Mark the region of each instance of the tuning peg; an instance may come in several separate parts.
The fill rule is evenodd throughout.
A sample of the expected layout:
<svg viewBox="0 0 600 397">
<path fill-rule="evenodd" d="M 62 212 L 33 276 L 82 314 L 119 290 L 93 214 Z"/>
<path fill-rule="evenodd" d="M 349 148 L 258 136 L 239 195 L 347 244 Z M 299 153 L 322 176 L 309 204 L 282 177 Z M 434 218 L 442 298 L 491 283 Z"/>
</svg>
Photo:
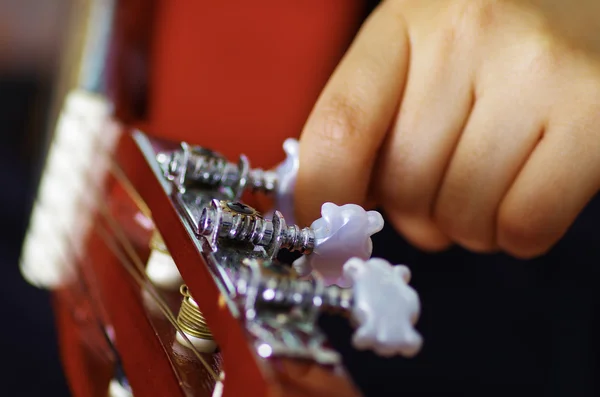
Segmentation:
<svg viewBox="0 0 600 397">
<path fill-rule="evenodd" d="M 358 326 L 353 337 L 353 344 L 358 350 L 370 349 L 383 356 L 388 356 L 399 354 L 407 357 L 411 357 L 418 353 L 422 345 L 422 337 L 414 327 L 420 312 L 420 301 L 418 295 L 414 289 L 408 285 L 411 275 L 410 271 L 407 266 L 399 265 L 393 266 L 388 262 L 382 259 L 376 258 L 366 261 L 356 258 L 351 258 L 344 266 L 343 270 L 345 276 L 353 281 L 353 303 L 351 311 L 353 319 Z"/>
<path fill-rule="evenodd" d="M 277 181 L 277 176 L 275 172 L 262 170 L 257 168 L 251 170 L 249 160 L 245 155 L 241 155 L 237 164 L 230 162 L 220 153 L 198 146 L 191 146 L 185 142 L 181 144 L 181 149 L 170 153 L 159 153 L 157 157 L 158 162 L 162 164 L 166 177 L 176 185 L 179 191 L 185 192 L 187 188 L 195 186 L 207 186 L 213 188 L 225 188 L 230 190 L 234 200 L 239 200 L 246 188 L 256 191 L 272 192 L 276 189 Z"/>
<path fill-rule="evenodd" d="M 382 230 L 384 223 L 382 215 L 376 211 L 367 211 L 360 206 L 353 204 L 339 206 L 333 203 L 326 203 L 322 205 L 321 212 L 322 217 L 313 222 L 310 228 L 314 234 L 315 247 L 310 255 L 301 257 L 294 262 L 293 266 L 300 276 L 306 276 L 313 270 L 318 271 L 324 279 L 326 285 L 336 284 L 342 287 L 347 287 L 351 285 L 350 281 L 343 276 L 342 267 L 349 258 L 357 257 L 366 261 L 372 254 L 372 235 Z"/>
<path fill-rule="evenodd" d="M 243 203 L 213 199 L 210 206 L 203 208 L 197 227 L 198 234 L 206 237 L 213 250 L 217 250 L 219 238 L 264 247 L 269 260 L 275 258 L 281 247 L 304 254 L 310 254 L 314 247 L 314 233 L 308 228 L 301 229 L 296 225 L 288 226 L 282 214 L 277 211 L 271 220 L 263 218 L 257 210 Z"/>
<path fill-rule="evenodd" d="M 284 318 L 293 312 L 296 320 L 302 318 L 305 328 L 312 328 L 320 312 L 344 313 L 349 316 L 357 329 L 353 337 L 353 345 L 360 350 L 369 349 L 382 356 L 402 355 L 410 358 L 419 352 L 423 339 L 414 327 L 420 313 L 420 302 L 416 291 L 408 285 L 410 278 L 410 270 L 404 265 L 393 266 L 383 259 L 370 259 L 366 261 L 354 257 L 344 264 L 344 273 L 353 283 L 352 288 L 344 288 L 334 285 L 325 287 L 319 273 L 315 272 L 310 279 L 306 279 L 294 277 L 285 269 L 274 270 L 272 263 L 255 260 L 245 260 L 244 265 L 236 275 L 235 286 L 235 295 L 244 311 L 249 330 L 265 322 L 269 318 Z M 268 332 L 259 332 L 262 344 L 277 346 L 286 345 L 286 341 Z M 319 360 L 318 356 L 313 354 L 313 358 Z"/>
<path fill-rule="evenodd" d="M 340 206 L 330 203 L 325 203 L 320 211 L 322 216 L 309 227 L 315 232 L 315 247 L 310 255 L 302 257 L 294 262 L 294 267 L 299 275 L 306 276 L 314 269 L 319 271 L 324 278 L 326 285 L 335 284 L 344 287 L 349 286 L 349 281 L 342 278 L 342 266 L 349 257 L 358 257 L 365 260 L 369 258 L 372 252 L 372 242 L 370 236 L 382 230 L 384 224 L 383 217 L 376 211 L 365 211 L 361 206 L 350 204 Z M 293 197 L 299 165 L 299 140 L 289 138 L 284 141 L 283 148 L 286 154 L 286 158 L 276 169 L 278 184 L 275 193 L 275 201 L 277 210 L 284 215 L 286 220 L 293 223 L 294 215 L 294 204 Z"/>
<path fill-rule="evenodd" d="M 318 219 L 308 228 L 301 228 L 296 225 L 289 226 L 281 213 L 277 210 L 271 220 L 265 219 L 253 208 L 238 202 L 231 202 L 214 199 L 209 207 L 203 208 L 197 227 L 198 234 L 206 237 L 213 250 L 217 250 L 219 239 L 242 242 L 265 247 L 268 259 L 274 259 L 281 248 L 298 252 L 305 255 L 294 262 L 294 267 L 300 276 L 307 276 L 314 268 L 323 276 L 325 285 L 337 284 L 341 286 L 349 286 L 349 281 L 343 278 L 342 267 L 346 260 L 352 257 L 368 259 L 372 251 L 371 236 L 383 228 L 383 217 L 376 211 L 367 211 L 358 205 L 350 204 L 339 206 L 332 203 L 325 203 L 322 207 L 322 217 Z"/>
</svg>

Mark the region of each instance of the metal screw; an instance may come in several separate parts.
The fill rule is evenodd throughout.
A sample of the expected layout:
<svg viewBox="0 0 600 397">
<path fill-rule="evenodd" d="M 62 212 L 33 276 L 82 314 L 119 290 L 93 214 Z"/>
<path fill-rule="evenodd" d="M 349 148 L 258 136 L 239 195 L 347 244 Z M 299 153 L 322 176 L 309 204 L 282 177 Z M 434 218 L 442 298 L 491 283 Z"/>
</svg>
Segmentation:
<svg viewBox="0 0 600 397">
<path fill-rule="evenodd" d="M 273 192 L 277 185 L 277 174 L 272 171 L 267 171 L 260 169 L 250 169 L 249 160 L 242 154 L 237 164 L 230 162 L 219 153 L 197 146 L 192 146 L 182 142 L 182 149 L 170 155 L 166 169 L 170 179 L 176 181 L 181 190 L 194 185 L 201 185 L 213 188 L 232 188 L 234 199 L 238 200 L 246 188 L 267 193 Z"/>
<path fill-rule="evenodd" d="M 198 226 L 198 233 L 203 236 L 211 236 L 215 244 L 217 238 L 226 238 L 230 240 L 242 241 L 271 248 L 271 255 L 274 256 L 281 247 L 293 251 L 297 251 L 303 254 L 309 254 L 313 251 L 315 242 L 314 230 L 307 228 L 301 228 L 296 225 L 287 226 L 283 217 L 279 212 L 275 213 L 272 220 L 265 219 L 253 208 L 238 202 L 233 202 L 213 200 L 210 207 L 205 207 L 202 211 Z"/>
</svg>

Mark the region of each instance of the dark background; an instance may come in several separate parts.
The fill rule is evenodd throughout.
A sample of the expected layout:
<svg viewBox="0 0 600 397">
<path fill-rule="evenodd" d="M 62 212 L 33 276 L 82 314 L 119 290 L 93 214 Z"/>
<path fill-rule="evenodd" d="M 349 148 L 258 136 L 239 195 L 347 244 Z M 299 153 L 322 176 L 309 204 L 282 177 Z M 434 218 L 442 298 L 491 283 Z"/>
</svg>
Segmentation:
<svg viewBox="0 0 600 397">
<path fill-rule="evenodd" d="M 322 322 L 335 346 L 344 352 L 348 368 L 360 386 L 376 395 L 429 396 L 468 396 L 512 395 L 577 397 L 598 395 L 598 317 L 597 313 L 600 254 L 600 202 L 596 199 L 586 210 L 566 237 L 547 256 L 531 261 L 519 261 L 500 255 L 473 255 L 457 248 L 438 255 L 428 255 L 412 249 L 389 229 L 375 236 L 375 254 L 410 266 L 413 272 L 413 283 L 422 298 L 422 315 L 418 325 L 426 341 L 422 353 L 414 359 L 380 359 L 369 353 L 356 353 L 349 348 L 350 327 L 340 318 L 324 317 Z M 18 258 L 52 124 L 52 110 L 55 105 L 57 66 L 63 34 L 60 15 L 66 1 L 45 2 L 22 0 L 12 5 L 0 1 L 0 28 L 0 49 L 0 179 L 3 183 L 0 196 L 0 262 L 3 272 L 3 287 L 0 291 L 1 351 L 4 359 L 1 396 L 69 396 L 58 357 L 52 313 L 48 294 L 25 283 L 18 270 Z M 42 3 L 52 3 L 55 9 L 44 9 Z"/>
<path fill-rule="evenodd" d="M 27 135 L 40 130 L 39 126 L 32 125 L 32 115 L 48 97 L 48 84 L 42 77 L 29 73 L 5 73 L 0 78 L 0 123 L 2 130 L 0 137 L 0 178 L 3 184 L 0 200 L 0 260 L 3 286 L 0 290 L 1 352 L 5 361 L 1 381 L 12 394 L 1 394 L 13 396 L 68 396 L 58 359 L 53 320 L 48 294 L 29 285 L 22 279 L 18 266 L 20 247 L 26 228 L 36 181 L 36 171 L 40 162 L 40 147 L 29 140 L 34 138 L 40 144 L 42 136 Z"/>
<path fill-rule="evenodd" d="M 19 272 L 18 259 L 49 137 L 52 114 L 57 88 L 55 84 L 64 36 L 65 20 L 70 2 L 66 0 L 41 1 L 33 0 L 0 0 L 0 182 L 0 264 L 2 271 L 2 287 L 0 291 L 0 349 L 3 361 L 0 380 L 2 396 L 69 396 L 59 359 L 49 294 L 26 283 Z"/>
</svg>

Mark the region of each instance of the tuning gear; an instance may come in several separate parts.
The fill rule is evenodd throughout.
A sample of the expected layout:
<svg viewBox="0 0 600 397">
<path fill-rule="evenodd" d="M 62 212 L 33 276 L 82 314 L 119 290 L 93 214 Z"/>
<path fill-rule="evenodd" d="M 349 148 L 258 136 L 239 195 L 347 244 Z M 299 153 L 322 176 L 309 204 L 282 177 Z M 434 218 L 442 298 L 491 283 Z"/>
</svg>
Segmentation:
<svg viewBox="0 0 600 397">
<path fill-rule="evenodd" d="M 239 272 L 236 282 L 236 296 L 245 313 L 245 318 L 251 330 L 256 328 L 256 324 L 272 317 L 279 317 L 281 327 L 289 326 L 300 318 L 314 323 L 319 312 L 324 311 L 342 312 L 350 316 L 357 328 L 353 338 L 353 345 L 359 349 L 370 349 L 383 356 L 401 355 L 412 358 L 420 349 L 422 344 L 422 337 L 414 328 L 420 312 L 420 302 L 417 293 L 407 284 L 410 280 L 410 271 L 406 266 L 398 265 L 394 266 L 382 259 L 377 258 L 366 261 L 356 258 L 352 258 L 344 264 L 344 274 L 354 282 L 353 288 L 341 288 L 337 286 L 324 287 L 316 272 L 312 280 L 295 279 L 271 264 L 254 260 L 245 261 L 246 267 Z M 268 345 L 271 352 L 280 352 L 290 348 L 284 340 L 280 340 L 272 334 L 257 332 L 257 336 L 261 338 L 262 351 L 268 350 L 263 346 Z M 282 321 L 283 316 L 289 317 Z"/>
<path fill-rule="evenodd" d="M 233 201 L 238 201 L 247 188 L 254 192 L 260 191 L 269 194 L 274 194 L 276 207 L 289 221 L 293 223 L 293 195 L 299 164 L 299 143 L 296 139 L 290 138 L 284 141 L 283 148 L 287 158 L 273 171 L 267 171 L 257 168 L 250 168 L 250 162 L 244 154 L 240 156 L 237 164 L 229 161 L 220 153 L 198 146 L 193 146 L 183 142 L 180 149 L 159 154 L 157 159 L 162 166 L 166 177 L 176 185 L 177 189 L 183 192 L 190 188 L 196 188 L 225 189 L 230 191 Z"/>
<path fill-rule="evenodd" d="M 235 199 L 239 199 L 246 188 L 257 191 L 271 192 L 275 190 L 277 182 L 277 175 L 273 172 L 260 169 L 251 169 L 247 156 L 241 155 L 237 164 L 228 161 L 224 156 L 217 152 L 197 146 L 191 146 L 185 142 L 181 144 L 181 150 L 162 155 L 159 159 L 166 167 L 168 178 L 174 182 L 180 191 L 185 191 L 188 187 L 199 186 L 230 189 Z"/>
<path fill-rule="evenodd" d="M 322 206 L 322 217 L 315 221 L 310 228 L 301 229 L 296 225 L 288 226 L 282 214 L 278 210 L 274 214 L 272 220 L 265 219 L 253 208 L 241 203 L 214 199 L 209 207 L 203 207 L 197 229 L 199 235 L 206 237 L 213 250 L 217 250 L 219 238 L 264 247 L 269 259 L 275 258 L 281 248 L 305 255 L 294 262 L 294 267 L 300 275 L 307 276 L 314 268 L 321 273 L 326 285 L 337 284 L 341 286 L 349 286 L 349 280 L 342 278 L 342 267 L 345 261 L 352 257 L 368 260 L 372 251 L 371 235 L 381 230 L 384 222 L 382 217 L 377 211 L 366 211 L 358 205 L 350 204 L 339 206 L 329 202 Z"/>
<path fill-rule="evenodd" d="M 310 254 L 314 247 L 314 232 L 308 228 L 301 229 L 296 225 L 288 226 L 281 213 L 275 212 L 272 220 L 264 219 L 260 213 L 253 208 L 239 202 L 213 199 L 209 207 L 203 207 L 197 230 L 199 234 L 206 237 L 215 251 L 216 251 L 219 237 L 240 242 L 249 243 L 266 248 L 267 254 L 271 259 L 275 257 L 281 248 L 299 252 L 303 254 Z"/>
</svg>

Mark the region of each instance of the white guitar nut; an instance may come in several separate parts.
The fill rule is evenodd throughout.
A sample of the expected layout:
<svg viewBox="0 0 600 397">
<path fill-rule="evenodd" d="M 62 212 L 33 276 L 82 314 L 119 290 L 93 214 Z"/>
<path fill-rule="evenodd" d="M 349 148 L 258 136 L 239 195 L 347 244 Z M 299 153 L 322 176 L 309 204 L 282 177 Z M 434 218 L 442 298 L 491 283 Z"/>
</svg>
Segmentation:
<svg viewBox="0 0 600 397">
<path fill-rule="evenodd" d="M 388 262 L 382 259 L 376 258 L 365 261 L 358 258 L 352 258 L 344 266 L 344 275 L 353 281 L 354 304 L 352 311 L 352 317 L 359 325 L 353 337 L 353 346 L 360 350 L 370 349 L 382 356 L 390 356 L 398 354 L 408 357 L 412 357 L 420 351 L 422 344 L 422 337 L 414 327 L 420 313 L 420 301 L 418 295 L 414 289 L 408 285 L 411 275 L 410 271 L 406 266 L 400 265 L 393 266 Z"/>
<path fill-rule="evenodd" d="M 312 253 L 296 260 L 293 265 L 297 273 L 301 276 L 306 276 L 313 270 L 318 271 L 324 279 L 326 285 L 336 284 L 342 287 L 347 287 L 351 285 L 350 279 L 343 277 L 342 268 L 344 264 L 349 258 L 356 257 L 366 260 L 371 256 L 372 250 L 371 236 L 383 229 L 384 221 L 380 213 L 376 211 L 367 211 L 360 206 L 353 204 L 339 206 L 333 203 L 324 203 L 321 209 L 322 217 L 313 222 L 311 226 L 315 235 L 315 247 Z"/>
</svg>

